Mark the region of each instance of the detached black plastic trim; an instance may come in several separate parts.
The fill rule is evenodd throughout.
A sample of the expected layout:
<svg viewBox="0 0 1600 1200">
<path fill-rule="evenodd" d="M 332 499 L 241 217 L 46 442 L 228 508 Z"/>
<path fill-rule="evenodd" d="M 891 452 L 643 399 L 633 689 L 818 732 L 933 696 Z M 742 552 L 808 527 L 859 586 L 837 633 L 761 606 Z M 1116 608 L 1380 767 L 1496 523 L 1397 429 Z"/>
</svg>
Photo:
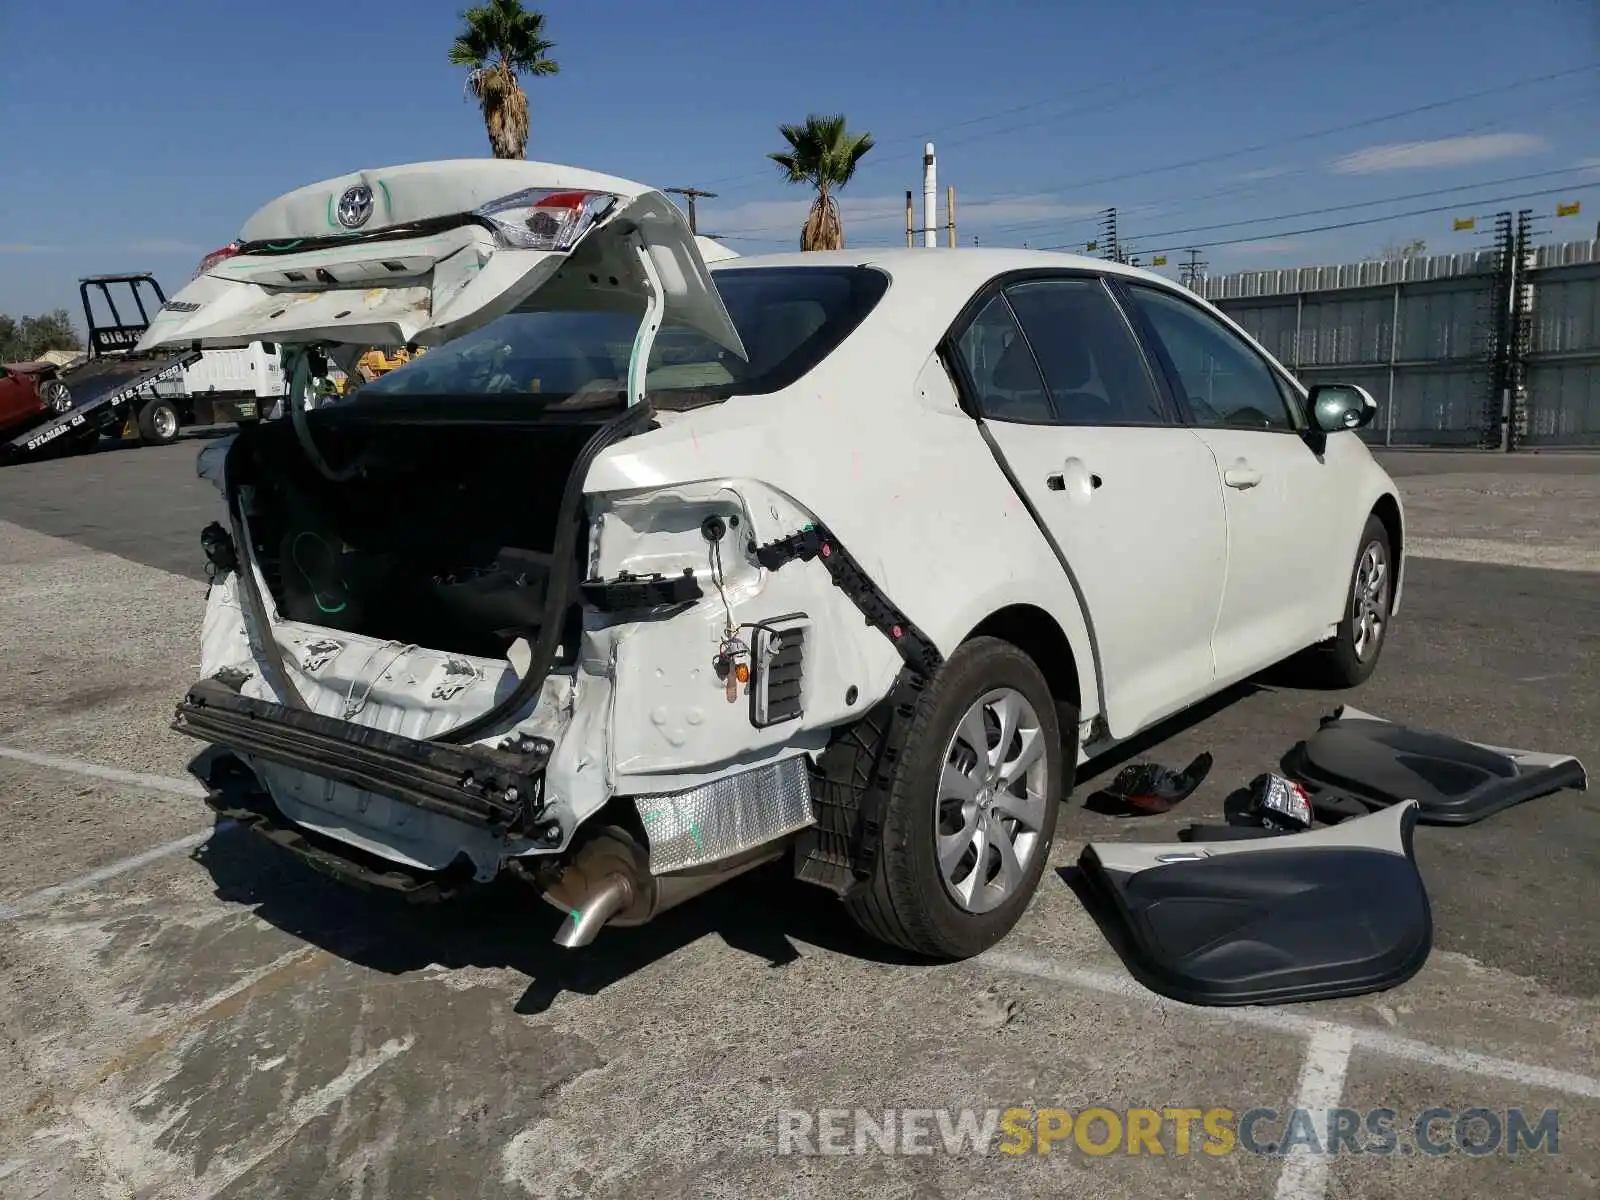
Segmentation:
<svg viewBox="0 0 1600 1200">
<path fill-rule="evenodd" d="M 1312 803 L 1323 819 L 1337 821 L 1415 798 L 1419 807 L 1418 821 L 1425 825 L 1457 827 L 1468 825 L 1520 804 L 1567 789 L 1587 790 L 1587 772 L 1575 757 L 1540 766 L 1528 766 L 1500 750 L 1444 735 L 1381 720 L 1334 716 L 1324 718 L 1318 733 L 1294 746 L 1280 762 L 1286 774 L 1313 789 Z"/>
<path fill-rule="evenodd" d="M 908 666 L 920 675 L 931 678 L 943 664 L 943 657 L 936 644 L 901 612 L 831 532 L 821 525 L 816 525 L 758 548 L 752 541 L 750 548 L 760 565 L 769 570 L 777 570 L 790 561 L 820 558 L 836 586 L 846 593 L 870 624 L 888 637 Z"/>
<path fill-rule="evenodd" d="M 417 740 L 274 703 L 243 697 L 218 681 L 206 680 L 194 686 L 176 711 L 173 730 L 269 762 L 306 771 L 388 796 L 421 809 L 504 833 L 523 832 L 543 816 L 543 775 L 554 745 L 545 739 L 531 739 L 533 750 L 511 751 L 456 746 Z"/>
<path fill-rule="evenodd" d="M 1427 961 L 1433 942 L 1431 907 L 1413 856 L 1412 837 L 1418 814 L 1412 807 L 1402 821 L 1403 854 L 1371 847 L 1296 845 L 1295 835 L 1263 838 L 1261 849 L 1165 863 L 1130 873 L 1107 869 L 1090 845 L 1079 856 L 1083 899 L 1133 976 L 1151 991 L 1184 1003 L 1207 1006 L 1234 1006 L 1299 1002 L 1352 996 L 1390 989 L 1413 977 Z"/>
</svg>

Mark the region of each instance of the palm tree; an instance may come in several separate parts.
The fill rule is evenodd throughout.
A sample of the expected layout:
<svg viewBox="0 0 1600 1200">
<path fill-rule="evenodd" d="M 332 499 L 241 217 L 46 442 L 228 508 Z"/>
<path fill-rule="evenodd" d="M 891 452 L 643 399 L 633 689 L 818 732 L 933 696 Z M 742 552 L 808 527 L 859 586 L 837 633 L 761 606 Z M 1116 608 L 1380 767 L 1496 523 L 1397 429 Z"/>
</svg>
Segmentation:
<svg viewBox="0 0 1600 1200">
<path fill-rule="evenodd" d="M 791 149 L 767 155 L 779 166 L 789 183 L 807 183 L 816 189 L 816 196 L 801 232 L 800 247 L 802 251 L 844 248 L 844 235 L 837 202 L 832 193 L 846 185 L 854 175 L 861 159 L 875 144 L 871 133 L 850 134 L 843 113 L 827 116 L 810 114 L 802 125 L 780 125 L 779 130 Z"/>
<path fill-rule="evenodd" d="M 466 26 L 450 48 L 449 59 L 453 65 L 469 67 L 466 88 L 480 106 L 494 157 L 504 159 L 523 158 L 529 135 L 528 99 L 519 84 L 518 71 L 539 77 L 559 73 L 559 64 L 546 56 L 555 44 L 544 38 L 544 14 L 524 9 L 520 0 L 489 0 L 460 14 Z"/>
</svg>

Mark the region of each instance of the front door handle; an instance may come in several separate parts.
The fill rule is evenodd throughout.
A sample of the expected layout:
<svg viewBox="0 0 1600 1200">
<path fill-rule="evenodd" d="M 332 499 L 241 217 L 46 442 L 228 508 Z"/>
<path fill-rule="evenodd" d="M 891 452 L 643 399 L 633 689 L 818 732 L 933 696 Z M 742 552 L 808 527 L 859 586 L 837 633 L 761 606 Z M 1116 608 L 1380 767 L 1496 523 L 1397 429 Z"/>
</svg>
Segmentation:
<svg viewBox="0 0 1600 1200">
<path fill-rule="evenodd" d="M 1225 470 L 1223 477 L 1224 481 L 1227 486 L 1239 489 L 1247 489 L 1258 485 L 1261 481 L 1262 477 L 1260 472 L 1251 467 L 1241 458 Z"/>
</svg>

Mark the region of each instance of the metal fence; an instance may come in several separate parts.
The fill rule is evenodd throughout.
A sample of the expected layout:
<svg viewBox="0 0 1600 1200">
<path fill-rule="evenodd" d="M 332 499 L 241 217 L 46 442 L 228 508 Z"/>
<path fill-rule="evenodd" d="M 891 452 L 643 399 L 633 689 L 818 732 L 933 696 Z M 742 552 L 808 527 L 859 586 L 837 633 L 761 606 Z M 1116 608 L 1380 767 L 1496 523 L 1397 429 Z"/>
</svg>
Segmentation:
<svg viewBox="0 0 1600 1200">
<path fill-rule="evenodd" d="M 1491 369 L 1498 255 L 1491 250 L 1472 253 L 1206 277 L 1192 286 L 1226 312 L 1305 382 L 1348 382 L 1365 386 L 1379 402 L 1380 412 L 1366 434 L 1369 440 L 1388 445 L 1475 445 L 1483 443 L 1494 383 Z M 1549 244 L 1533 248 L 1519 279 L 1531 296 L 1529 339 L 1523 357 L 1526 387 L 1515 414 L 1518 446 L 1600 446 L 1600 241 Z"/>
</svg>

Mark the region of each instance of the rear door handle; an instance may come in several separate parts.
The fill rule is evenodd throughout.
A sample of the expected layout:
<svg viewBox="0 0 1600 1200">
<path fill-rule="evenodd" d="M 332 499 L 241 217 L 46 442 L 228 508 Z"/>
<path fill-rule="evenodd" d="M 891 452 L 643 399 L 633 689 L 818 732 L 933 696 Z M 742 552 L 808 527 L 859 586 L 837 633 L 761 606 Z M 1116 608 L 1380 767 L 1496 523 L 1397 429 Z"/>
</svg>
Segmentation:
<svg viewBox="0 0 1600 1200">
<path fill-rule="evenodd" d="M 1080 460 L 1070 460 L 1069 465 L 1075 479 L 1080 480 L 1086 477 L 1089 490 L 1099 489 L 1104 482 L 1098 474 L 1086 472 Z M 1059 472 L 1047 475 L 1045 482 L 1049 490 L 1058 492 L 1066 490 L 1067 485 L 1066 472 Z"/>
<path fill-rule="evenodd" d="M 1258 485 L 1262 478 L 1261 473 L 1250 467 L 1244 460 L 1240 459 L 1224 471 L 1223 479 L 1227 486 L 1239 489 L 1247 489 Z"/>
</svg>

